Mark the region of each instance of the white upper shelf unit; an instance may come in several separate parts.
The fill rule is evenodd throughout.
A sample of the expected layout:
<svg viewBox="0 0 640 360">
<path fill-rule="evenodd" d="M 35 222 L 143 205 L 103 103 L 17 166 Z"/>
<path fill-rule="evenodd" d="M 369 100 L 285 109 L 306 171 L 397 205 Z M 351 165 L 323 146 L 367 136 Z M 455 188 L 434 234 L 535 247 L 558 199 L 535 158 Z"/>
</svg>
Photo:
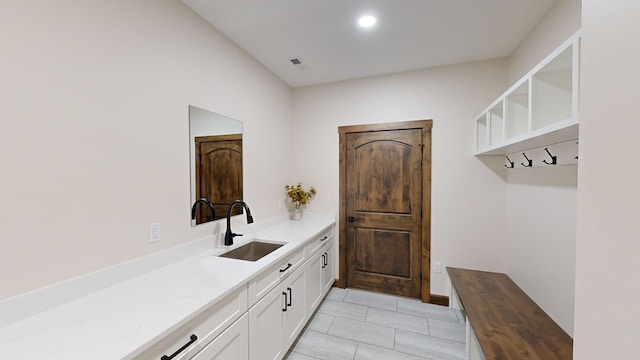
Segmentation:
<svg viewBox="0 0 640 360">
<path fill-rule="evenodd" d="M 484 110 L 476 119 L 476 155 L 502 155 L 570 140 L 578 139 L 579 108 L 578 108 L 580 33 L 577 32 L 555 50 Z"/>
</svg>

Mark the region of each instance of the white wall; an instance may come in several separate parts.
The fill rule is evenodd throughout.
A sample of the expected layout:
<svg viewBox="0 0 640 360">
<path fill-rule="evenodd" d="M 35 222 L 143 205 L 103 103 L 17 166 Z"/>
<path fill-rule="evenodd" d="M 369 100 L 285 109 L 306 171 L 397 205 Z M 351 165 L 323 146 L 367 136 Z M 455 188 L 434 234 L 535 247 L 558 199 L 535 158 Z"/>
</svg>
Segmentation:
<svg viewBox="0 0 640 360">
<path fill-rule="evenodd" d="M 505 226 L 508 247 L 507 258 L 507 274 L 570 335 L 574 333 L 574 296 L 577 195 L 577 165 L 550 167 L 536 167 L 528 169 L 516 169 L 507 171 L 506 192 L 506 206 L 507 212 Z M 581 4 L 580 0 L 559 0 L 508 59 L 508 79 L 510 84 L 516 82 L 550 53 L 580 28 Z"/>
<path fill-rule="evenodd" d="M 574 297 L 577 194 L 577 165 L 561 165 L 553 167 L 516 168 L 508 171 L 507 191 L 507 221 L 506 226 L 508 247 L 507 264 L 507 274 L 569 334 L 573 334 Z"/>
<path fill-rule="evenodd" d="M 640 152 L 638 110 L 640 65 L 640 3 L 636 0 L 583 0 L 582 78 L 581 82 L 580 166 L 578 173 L 578 212 L 574 359 L 582 360 L 597 359 L 638 359 L 637 343 L 640 338 L 640 305 L 640 233 L 638 229 L 640 189 L 640 167 L 635 165 L 634 158 Z"/>
<path fill-rule="evenodd" d="M 432 261 L 442 261 L 443 266 L 460 266 L 505 272 L 505 246 L 504 240 L 505 190 L 502 175 L 502 159 L 488 159 L 489 167 L 474 157 L 474 118 L 488 103 L 506 89 L 506 60 L 494 60 L 437 68 L 294 89 L 294 164 L 290 182 L 302 181 L 306 185 L 314 185 L 318 191 L 318 198 L 311 203 L 310 209 L 322 209 L 328 199 L 332 210 L 338 211 L 338 126 L 427 119 L 433 119 L 432 142 Z M 449 295 L 446 271 L 440 274 L 432 274 L 431 293 Z"/>
<path fill-rule="evenodd" d="M 581 22 L 581 6 L 582 0 L 558 0 L 558 1 L 511 55 L 508 64 L 508 80 L 509 86 L 521 78 L 545 57 L 566 40 L 570 35 L 574 33 L 580 28 Z"/>
<path fill-rule="evenodd" d="M 193 104 L 243 121 L 245 145 L 245 196 L 257 220 L 281 212 L 277 206 L 289 169 L 291 89 L 181 3 L 175 0 L 105 1 L 30 1 L 10 0 L 0 3 L 1 42 L 0 120 L 0 161 L 2 165 L 0 193 L 0 271 L 3 275 L 0 299 L 212 234 L 215 223 L 190 228 L 188 104 Z M 161 222 L 162 242 L 148 245 L 148 223 Z"/>
</svg>

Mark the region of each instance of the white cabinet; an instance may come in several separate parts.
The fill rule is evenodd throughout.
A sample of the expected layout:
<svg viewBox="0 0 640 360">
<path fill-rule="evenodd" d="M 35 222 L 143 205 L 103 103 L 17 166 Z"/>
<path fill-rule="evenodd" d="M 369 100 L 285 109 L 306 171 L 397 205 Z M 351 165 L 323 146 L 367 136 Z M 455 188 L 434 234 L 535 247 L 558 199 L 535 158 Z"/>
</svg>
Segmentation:
<svg viewBox="0 0 640 360">
<path fill-rule="evenodd" d="M 323 294 L 329 291 L 335 280 L 334 273 L 334 268 L 333 261 L 334 263 L 333 244 L 333 239 L 326 246 L 323 254 L 324 256 L 324 267 L 322 268 L 323 272 Z"/>
<path fill-rule="evenodd" d="M 275 288 L 259 301 L 249 311 L 249 357 L 253 360 L 274 360 L 282 358 L 287 349 L 282 350 L 281 341 L 283 337 L 283 330 L 281 324 L 282 313 L 285 305 L 285 300 L 283 295 L 279 288 Z"/>
<path fill-rule="evenodd" d="M 311 257 L 307 264 L 307 291 L 308 307 L 311 313 L 318 307 L 327 291 L 329 290 L 335 280 L 333 268 L 333 237 L 325 241 L 322 247 L 314 254 Z"/>
<path fill-rule="evenodd" d="M 248 360 L 248 315 L 245 314 L 209 344 L 200 352 L 191 359 L 193 360 Z"/>
<path fill-rule="evenodd" d="M 304 244 L 288 256 L 256 274 L 246 285 L 227 296 L 137 357 L 137 359 L 162 359 L 183 360 L 280 360 L 286 355 L 287 351 L 302 331 L 312 313 L 317 308 L 334 281 L 333 262 L 333 238 L 334 223 L 312 238 L 304 240 Z"/>
<path fill-rule="evenodd" d="M 268 360 L 281 359 L 303 328 L 307 320 L 306 295 L 306 279 L 304 267 L 300 267 L 292 273 L 278 286 L 258 302 L 249 311 L 249 358 L 253 360 Z"/>
<path fill-rule="evenodd" d="M 476 119 L 476 155 L 502 155 L 562 142 L 577 139 L 579 115 L 578 102 L 580 33 L 576 33 L 550 54 L 527 74 L 485 109 Z"/>
<path fill-rule="evenodd" d="M 247 310 L 247 286 L 245 285 L 224 298 L 165 338 L 160 341 L 144 352 L 135 358 L 138 359 L 162 359 L 183 360 L 190 359 L 212 341 L 222 334 L 227 328 L 244 314 Z"/>
<path fill-rule="evenodd" d="M 325 257 L 323 252 L 316 252 L 310 259 L 307 264 L 307 269 L 306 273 L 307 277 L 307 294 L 308 308 L 312 311 L 318 307 L 323 298 L 324 276 L 324 267 Z"/>
<path fill-rule="evenodd" d="M 307 309 L 306 292 L 307 288 L 306 283 L 306 275 L 304 268 L 300 268 L 289 277 L 282 286 L 282 290 L 285 295 L 286 305 L 282 314 L 283 339 L 282 344 L 282 348 L 285 353 L 293 343 L 304 327 L 307 321 Z"/>
<path fill-rule="evenodd" d="M 276 286 L 280 283 L 282 279 L 288 275 L 297 268 L 304 263 L 305 258 L 305 253 L 304 249 L 300 249 L 294 254 L 279 262 L 274 266 L 271 267 L 249 282 L 248 289 L 248 301 L 250 307 L 263 297 Z"/>
</svg>

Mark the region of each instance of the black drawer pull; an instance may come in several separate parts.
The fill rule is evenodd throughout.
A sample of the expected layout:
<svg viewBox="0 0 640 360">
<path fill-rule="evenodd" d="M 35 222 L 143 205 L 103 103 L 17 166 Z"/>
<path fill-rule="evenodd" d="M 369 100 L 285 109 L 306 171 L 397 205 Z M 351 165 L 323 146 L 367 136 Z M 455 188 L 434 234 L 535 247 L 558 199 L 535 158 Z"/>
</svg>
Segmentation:
<svg viewBox="0 0 640 360">
<path fill-rule="evenodd" d="M 287 288 L 288 292 L 288 301 L 287 305 L 290 306 L 292 306 L 292 289 L 289 287 Z"/>
<path fill-rule="evenodd" d="M 322 268 L 324 269 L 326 265 L 326 255 L 324 254 L 322 254 Z"/>
<path fill-rule="evenodd" d="M 287 292 L 286 294 L 286 292 L 282 292 L 282 293 L 284 296 L 284 308 L 281 310 L 284 312 L 286 312 L 288 308 Z"/>
<path fill-rule="evenodd" d="M 320 239 L 321 242 L 326 240 L 328 237 L 329 236 L 325 236 Z"/>
<path fill-rule="evenodd" d="M 324 266 L 326 267 L 328 264 L 328 253 L 325 252 L 324 255 Z"/>
<path fill-rule="evenodd" d="M 161 358 L 161 360 L 170 360 L 177 356 L 180 353 L 196 341 L 197 341 L 198 337 L 194 334 L 193 333 L 190 337 L 190 341 L 189 341 L 179 349 L 171 355 L 169 356 L 164 354 Z"/>
<path fill-rule="evenodd" d="M 288 263 L 287 267 L 286 267 L 283 269 L 278 270 L 282 273 L 288 270 L 292 265 L 291 263 Z"/>
</svg>

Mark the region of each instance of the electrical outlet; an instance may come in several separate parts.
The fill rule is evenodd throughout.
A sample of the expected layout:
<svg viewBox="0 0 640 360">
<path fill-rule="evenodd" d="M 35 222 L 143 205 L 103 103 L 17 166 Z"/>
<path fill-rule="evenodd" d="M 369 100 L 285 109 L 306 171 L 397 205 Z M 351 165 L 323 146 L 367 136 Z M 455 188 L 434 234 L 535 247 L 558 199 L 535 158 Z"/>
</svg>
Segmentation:
<svg viewBox="0 0 640 360">
<path fill-rule="evenodd" d="M 433 272 L 436 273 L 441 273 L 442 271 L 442 266 L 440 262 L 434 262 L 433 265 Z"/>
<path fill-rule="evenodd" d="M 153 224 L 149 224 L 149 243 L 153 243 L 157 242 L 161 240 L 161 232 L 160 223 L 151 223 Z"/>
</svg>

